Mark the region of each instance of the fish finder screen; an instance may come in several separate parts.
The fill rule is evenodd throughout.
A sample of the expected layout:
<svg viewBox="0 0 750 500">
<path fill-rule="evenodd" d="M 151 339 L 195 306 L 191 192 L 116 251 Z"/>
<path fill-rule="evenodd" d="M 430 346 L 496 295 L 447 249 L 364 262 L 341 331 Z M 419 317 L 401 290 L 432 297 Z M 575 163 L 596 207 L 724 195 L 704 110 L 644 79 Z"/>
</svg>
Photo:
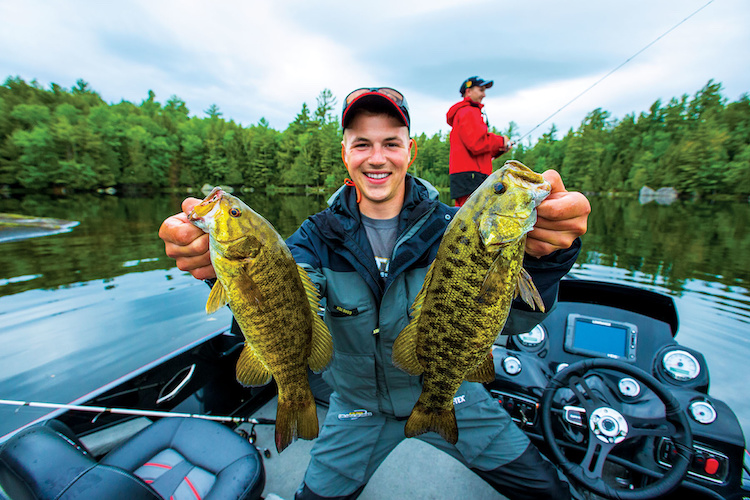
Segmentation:
<svg viewBox="0 0 750 500">
<path fill-rule="evenodd" d="M 634 325 L 583 316 L 575 314 L 571 314 L 568 319 L 568 328 L 566 334 L 565 348 L 570 352 L 585 354 L 595 356 L 615 358 L 633 361 L 635 357 L 636 330 Z"/>
</svg>

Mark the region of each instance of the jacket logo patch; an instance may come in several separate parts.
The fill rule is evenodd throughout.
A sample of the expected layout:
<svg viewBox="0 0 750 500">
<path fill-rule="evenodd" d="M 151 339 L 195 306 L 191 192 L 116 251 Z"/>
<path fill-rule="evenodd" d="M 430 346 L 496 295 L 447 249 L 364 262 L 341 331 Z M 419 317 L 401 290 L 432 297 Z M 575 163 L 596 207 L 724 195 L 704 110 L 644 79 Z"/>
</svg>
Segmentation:
<svg viewBox="0 0 750 500">
<path fill-rule="evenodd" d="M 352 309 L 348 309 L 337 305 L 335 305 L 329 308 L 330 314 L 335 317 L 346 317 L 355 316 L 359 314 L 359 312 L 357 308 Z"/>
<path fill-rule="evenodd" d="M 361 418 L 368 417 L 372 417 L 372 412 L 362 409 L 354 410 L 346 413 L 341 413 L 337 416 L 339 420 L 355 420 Z"/>
<path fill-rule="evenodd" d="M 458 405 L 466 402 L 466 397 L 465 395 L 462 395 L 454 397 L 453 402 L 454 405 Z"/>
</svg>

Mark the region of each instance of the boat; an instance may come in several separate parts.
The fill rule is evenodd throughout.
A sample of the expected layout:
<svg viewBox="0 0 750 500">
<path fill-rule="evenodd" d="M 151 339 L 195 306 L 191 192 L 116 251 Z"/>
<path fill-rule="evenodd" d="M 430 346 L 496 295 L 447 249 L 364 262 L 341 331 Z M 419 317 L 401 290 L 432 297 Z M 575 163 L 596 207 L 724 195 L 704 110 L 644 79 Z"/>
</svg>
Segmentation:
<svg viewBox="0 0 750 500">
<path fill-rule="evenodd" d="M 558 304 L 541 324 L 521 335 L 499 336 L 492 350 L 497 377 L 486 386 L 543 454 L 571 480 L 577 494 L 589 498 L 677 498 L 738 499 L 750 497 L 750 465 L 742 428 L 732 408 L 709 394 L 709 368 L 702 353 L 676 342 L 680 322 L 672 297 L 626 285 L 569 277 L 560 282 Z M 205 457 L 215 456 L 211 449 L 229 449 L 228 442 L 242 441 L 239 453 L 248 464 L 244 498 L 291 498 L 304 474 L 312 442 L 298 440 L 280 454 L 273 447 L 273 422 L 277 392 L 273 382 L 261 388 L 244 388 L 235 382 L 234 366 L 244 341 L 235 324 L 226 326 L 215 333 L 183 347 L 67 405 L 62 405 L 29 424 L 0 439 L 0 486 L 12 500 L 30 498 L 16 478 L 52 473 L 38 470 L 43 459 L 31 452 L 22 459 L 13 458 L 26 439 L 37 437 L 40 428 L 51 427 L 47 434 L 64 438 L 66 446 L 86 455 L 90 469 L 118 467 L 124 450 L 151 449 L 169 422 L 204 421 L 185 437 L 206 446 Z M 381 466 L 359 498 L 501 498 L 492 488 L 452 459 L 418 440 L 406 439 Z M 309 373 L 321 422 L 331 392 L 319 374 Z M 205 438 L 218 428 L 230 430 L 225 441 Z M 143 414 L 122 414 L 108 409 L 130 409 Z M 125 471 L 136 483 L 144 479 L 132 470 Z M 153 472 L 139 470 L 143 478 Z M 207 416 L 226 421 L 206 421 Z M 143 498 L 161 498 L 158 493 Z"/>
<path fill-rule="evenodd" d="M 36 237 L 58 234 L 72 231 L 80 222 L 44 217 L 38 217 L 9 213 L 0 213 L 0 243 L 8 241 L 13 241 Z"/>
</svg>

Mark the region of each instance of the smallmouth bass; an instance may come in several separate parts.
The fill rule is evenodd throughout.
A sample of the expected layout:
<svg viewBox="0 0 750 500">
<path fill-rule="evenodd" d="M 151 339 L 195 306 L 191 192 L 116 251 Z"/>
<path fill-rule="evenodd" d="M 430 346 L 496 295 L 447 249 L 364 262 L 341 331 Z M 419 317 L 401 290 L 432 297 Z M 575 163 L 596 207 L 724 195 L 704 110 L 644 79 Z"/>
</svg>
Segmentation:
<svg viewBox="0 0 750 500">
<path fill-rule="evenodd" d="M 275 433 L 276 448 L 281 453 L 295 438 L 312 439 L 318 437 L 318 422 L 315 402 L 308 382 L 307 367 L 320 372 L 330 361 L 334 347 L 329 331 L 317 312 L 320 306 L 317 289 L 305 271 L 296 264 L 286 244 L 270 223 L 239 199 L 215 187 L 202 202 L 194 207 L 188 217 L 192 223 L 209 234 L 209 252 L 217 277 L 206 304 L 206 313 L 211 314 L 228 303 L 245 337 L 245 345 L 237 363 L 237 379 L 243 386 L 262 386 L 275 379 L 278 387 L 278 403 Z"/>
<path fill-rule="evenodd" d="M 550 186 L 542 176 L 519 162 L 511 160 L 488 177 L 456 214 L 446 229 L 435 259 L 412 306 L 411 321 L 399 335 L 393 346 L 393 364 L 411 375 L 423 375 L 422 392 L 405 425 L 405 435 L 410 438 L 429 431 L 437 432 L 448 442 L 455 444 L 459 438 L 453 403 L 453 399 L 462 381 L 491 382 L 495 375 L 491 352 L 494 341 L 506 322 L 513 299 L 518 295 L 533 308 L 544 310 L 544 304 L 529 275 L 523 268 L 526 236 L 536 223 L 536 208 L 550 192 Z"/>
</svg>

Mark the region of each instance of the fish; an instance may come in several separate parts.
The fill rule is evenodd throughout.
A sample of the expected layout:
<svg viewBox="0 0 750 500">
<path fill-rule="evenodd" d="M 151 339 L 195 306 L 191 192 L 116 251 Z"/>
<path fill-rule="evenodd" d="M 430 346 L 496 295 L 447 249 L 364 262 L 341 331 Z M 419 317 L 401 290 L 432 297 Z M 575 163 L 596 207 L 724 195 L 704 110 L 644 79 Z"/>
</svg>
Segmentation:
<svg viewBox="0 0 750 500">
<path fill-rule="evenodd" d="M 209 253 L 217 278 L 208 297 L 206 311 L 209 315 L 228 304 L 243 333 L 244 345 L 236 365 L 236 380 L 245 387 L 262 386 L 275 379 L 278 389 L 278 403 L 275 427 L 275 444 L 279 453 L 297 438 L 312 439 L 317 438 L 319 429 L 315 402 L 308 380 L 307 368 L 320 373 L 330 362 L 334 348 L 330 332 L 319 314 L 320 302 L 317 289 L 304 269 L 297 264 L 281 236 L 269 222 L 238 198 L 216 187 L 189 213 L 188 219 L 196 226 L 209 234 Z"/>
<path fill-rule="evenodd" d="M 488 383 L 494 380 L 495 374 L 491 351 L 493 343 L 506 322 L 514 298 L 519 296 L 533 308 L 544 311 L 544 303 L 530 276 L 523 267 L 526 237 L 536 222 L 536 208 L 550 192 L 550 185 L 542 176 L 518 161 L 510 160 L 487 178 L 460 209 L 446 228 L 435 258 L 410 309 L 411 320 L 394 341 L 392 357 L 394 365 L 409 374 L 422 376 L 422 391 L 405 424 L 405 437 L 412 437 L 428 432 L 435 432 L 448 442 L 454 444 L 458 441 L 458 430 L 453 403 L 454 396 L 463 380 Z"/>
</svg>

